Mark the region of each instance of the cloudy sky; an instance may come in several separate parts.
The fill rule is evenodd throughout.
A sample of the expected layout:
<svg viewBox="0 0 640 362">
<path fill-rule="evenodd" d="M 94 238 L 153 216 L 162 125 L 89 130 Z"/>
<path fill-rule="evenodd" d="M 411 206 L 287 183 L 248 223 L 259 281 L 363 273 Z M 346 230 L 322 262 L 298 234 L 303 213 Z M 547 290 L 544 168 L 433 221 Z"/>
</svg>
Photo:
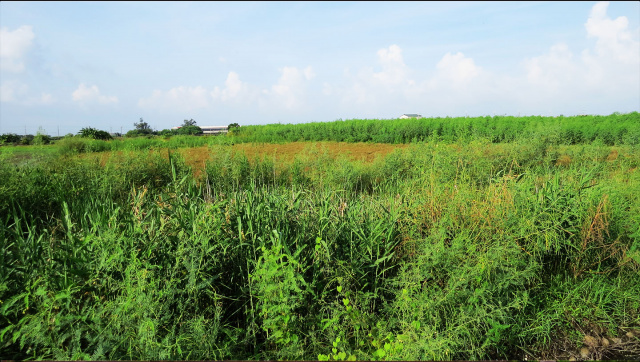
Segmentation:
<svg viewBox="0 0 640 362">
<path fill-rule="evenodd" d="M 77 133 L 83 126 L 116 132 L 130 130 L 141 117 L 158 131 L 181 124 L 184 119 L 195 119 L 199 125 L 294 123 L 359 118 L 395 118 L 405 113 L 419 113 L 425 116 L 544 115 L 605 114 L 640 111 L 640 2 L 202 2 L 0 2 L 0 133 L 36 133 L 40 126 L 50 135 Z"/>
</svg>

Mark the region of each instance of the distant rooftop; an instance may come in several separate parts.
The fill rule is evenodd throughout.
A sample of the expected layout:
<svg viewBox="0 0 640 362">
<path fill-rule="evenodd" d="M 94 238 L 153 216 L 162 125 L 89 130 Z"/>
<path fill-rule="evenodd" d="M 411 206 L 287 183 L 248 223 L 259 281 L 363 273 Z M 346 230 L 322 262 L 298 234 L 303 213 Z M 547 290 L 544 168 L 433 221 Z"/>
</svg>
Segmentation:
<svg viewBox="0 0 640 362">
<path fill-rule="evenodd" d="M 422 118 L 422 115 L 418 114 L 402 114 L 404 115 L 400 116 L 401 119 L 412 118 Z"/>
</svg>

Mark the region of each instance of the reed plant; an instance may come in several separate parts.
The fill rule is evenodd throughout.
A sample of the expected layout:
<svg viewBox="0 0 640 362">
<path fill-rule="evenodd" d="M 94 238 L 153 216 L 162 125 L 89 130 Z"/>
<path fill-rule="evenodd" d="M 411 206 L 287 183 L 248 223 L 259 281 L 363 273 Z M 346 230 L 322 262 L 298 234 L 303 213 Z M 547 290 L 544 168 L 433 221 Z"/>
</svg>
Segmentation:
<svg viewBox="0 0 640 362">
<path fill-rule="evenodd" d="M 140 140 L 141 151 L 125 150 L 107 159 L 69 154 L 27 163 L 0 162 L 0 355 L 3 359 L 126 360 L 281 359 L 366 360 L 572 358 L 589 337 L 621 342 L 589 347 L 593 357 L 637 358 L 640 343 L 634 333 L 640 329 L 640 208 L 640 155 L 632 145 L 611 146 L 604 142 L 570 145 L 537 140 L 496 143 L 484 136 L 461 144 L 428 139 L 369 163 L 330 157 L 322 145 L 314 144 L 288 164 L 268 157 L 250 159 L 227 144 L 210 144 L 210 159 L 197 178 L 182 157 L 170 147 L 148 151 Z"/>
</svg>

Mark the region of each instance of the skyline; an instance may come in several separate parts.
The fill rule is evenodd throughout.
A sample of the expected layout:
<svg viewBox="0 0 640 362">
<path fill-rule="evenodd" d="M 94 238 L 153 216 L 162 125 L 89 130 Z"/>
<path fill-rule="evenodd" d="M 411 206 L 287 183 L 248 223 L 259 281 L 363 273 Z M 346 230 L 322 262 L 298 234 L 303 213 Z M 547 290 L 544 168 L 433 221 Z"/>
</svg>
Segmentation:
<svg viewBox="0 0 640 362">
<path fill-rule="evenodd" d="M 76 133 L 85 126 L 113 132 L 132 130 L 141 117 L 157 131 L 180 125 L 184 119 L 194 119 L 200 125 L 298 123 L 360 118 L 396 118 L 405 113 L 417 113 L 427 117 L 505 115 L 558 115 L 627 113 L 640 110 L 640 3 L 636 2 L 370 2 L 203 2 L 80 2 L 0 2 L 0 133 L 35 134 L 40 126 L 50 135 Z"/>
</svg>

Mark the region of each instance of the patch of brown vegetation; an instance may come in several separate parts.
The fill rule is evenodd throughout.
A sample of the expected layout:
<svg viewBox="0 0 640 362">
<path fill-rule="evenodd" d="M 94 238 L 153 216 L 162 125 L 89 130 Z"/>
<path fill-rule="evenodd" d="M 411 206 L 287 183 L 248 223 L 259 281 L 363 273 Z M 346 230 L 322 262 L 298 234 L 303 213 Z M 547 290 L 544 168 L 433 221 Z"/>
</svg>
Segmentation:
<svg viewBox="0 0 640 362">
<path fill-rule="evenodd" d="M 359 161 L 369 163 L 379 156 L 384 156 L 389 153 L 398 148 L 407 148 L 405 144 L 398 145 L 386 144 L 332 142 L 331 142 L 293 142 L 284 144 L 259 144 L 253 143 L 241 144 L 233 146 L 234 151 L 244 152 L 250 160 L 264 156 L 273 157 L 278 161 L 292 162 L 296 156 L 301 154 L 311 147 L 316 145 L 321 152 L 326 150 L 330 157 L 335 159 L 340 156 L 344 156 L 351 161 Z"/>
<path fill-rule="evenodd" d="M 565 155 L 560 156 L 556 161 L 556 166 L 567 166 L 572 162 L 571 157 L 565 154 Z"/>
<path fill-rule="evenodd" d="M 606 330 L 606 328 L 600 328 L 589 323 L 582 325 L 574 320 L 572 322 L 580 333 L 584 335 L 583 342 L 576 344 L 567 336 L 561 337 L 551 342 L 551 346 L 540 352 L 538 356 L 528 356 L 533 359 L 548 360 L 567 360 L 571 361 L 582 360 L 638 360 L 640 357 L 640 339 L 636 334 L 640 331 L 625 327 L 619 327 L 614 330 Z M 612 337 L 617 333 L 620 337 Z"/>
<path fill-rule="evenodd" d="M 316 147 L 317 150 L 321 153 L 327 152 L 328 156 L 335 159 L 343 156 L 352 161 L 358 161 L 366 163 L 371 163 L 378 157 L 383 157 L 397 149 L 405 148 L 409 146 L 405 144 L 392 145 L 394 144 L 360 143 L 330 142 L 292 142 L 283 144 L 249 143 L 231 146 L 233 153 L 244 153 L 250 162 L 263 157 L 273 159 L 275 163 L 292 163 L 296 156 L 303 155 Z M 196 176 L 201 172 L 204 167 L 205 163 L 211 156 L 211 149 L 207 146 L 181 149 L 179 151 L 184 158 L 187 164 L 192 167 Z"/>
<path fill-rule="evenodd" d="M 618 150 L 614 149 L 613 149 L 609 155 L 607 156 L 606 160 L 609 161 L 613 161 L 617 159 L 618 157 Z"/>
</svg>

